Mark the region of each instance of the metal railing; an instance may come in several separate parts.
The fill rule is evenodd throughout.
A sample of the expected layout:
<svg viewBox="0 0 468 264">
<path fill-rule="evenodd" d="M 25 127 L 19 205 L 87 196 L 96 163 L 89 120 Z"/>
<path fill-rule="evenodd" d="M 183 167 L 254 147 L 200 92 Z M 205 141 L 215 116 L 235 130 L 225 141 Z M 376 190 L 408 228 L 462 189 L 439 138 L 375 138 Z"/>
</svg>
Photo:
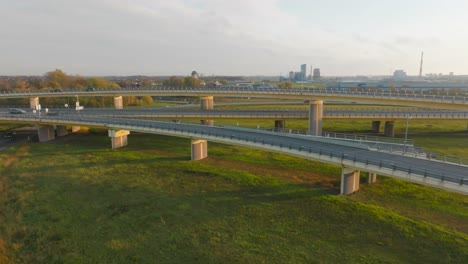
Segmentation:
<svg viewBox="0 0 468 264">
<path fill-rule="evenodd" d="M 53 96 L 86 94 L 91 96 L 95 94 L 104 94 L 115 95 L 117 91 L 123 94 L 163 94 L 166 92 L 177 94 L 189 92 L 196 95 L 201 93 L 214 95 L 218 94 L 231 95 L 235 94 L 278 95 L 287 95 L 302 96 L 307 95 L 328 97 L 332 96 L 347 97 L 348 99 L 355 98 L 374 98 L 395 100 L 412 101 L 437 102 L 468 105 L 468 92 L 463 92 L 452 94 L 448 92 L 439 92 L 427 91 L 413 92 L 384 90 L 362 91 L 358 91 L 330 88 L 325 89 L 309 88 L 291 89 L 269 88 L 261 88 L 257 89 L 242 87 L 229 87 L 213 88 L 203 87 L 199 88 L 191 87 L 166 87 L 156 86 L 149 88 L 120 88 L 98 89 L 94 91 L 87 91 L 80 89 L 65 89 L 61 92 L 39 91 L 1 91 L 0 97 L 8 97 L 17 96 L 21 97 L 45 95 Z"/>
</svg>

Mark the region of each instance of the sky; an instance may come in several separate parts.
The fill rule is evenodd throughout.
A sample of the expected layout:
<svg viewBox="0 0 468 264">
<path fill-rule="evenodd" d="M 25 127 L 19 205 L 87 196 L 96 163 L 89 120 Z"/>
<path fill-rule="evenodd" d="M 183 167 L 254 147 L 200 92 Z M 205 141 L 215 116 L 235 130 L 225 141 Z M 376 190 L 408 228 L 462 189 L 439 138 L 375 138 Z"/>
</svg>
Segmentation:
<svg viewBox="0 0 468 264">
<path fill-rule="evenodd" d="M 217 75 L 255 75 L 286 76 L 289 71 L 300 71 L 301 64 L 321 69 L 322 76 L 390 75 L 396 70 L 403 69 L 410 75 L 418 75 L 421 53 L 424 52 L 423 73 L 468 74 L 468 0 L 240 0 L 0 0 L 0 75 L 40 75 L 59 68 L 68 74 L 88 76 L 121 75 L 188 75 L 194 70 L 206 76 Z"/>
</svg>

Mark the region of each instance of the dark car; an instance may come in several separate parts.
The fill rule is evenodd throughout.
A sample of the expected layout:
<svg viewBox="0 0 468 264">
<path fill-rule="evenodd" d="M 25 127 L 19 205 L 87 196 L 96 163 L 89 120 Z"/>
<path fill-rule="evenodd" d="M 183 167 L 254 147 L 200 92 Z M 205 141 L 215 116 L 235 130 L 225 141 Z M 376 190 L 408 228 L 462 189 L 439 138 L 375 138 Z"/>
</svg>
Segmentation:
<svg viewBox="0 0 468 264">
<path fill-rule="evenodd" d="M 62 90 L 58 88 L 51 90 L 51 92 L 62 92 Z"/>
<path fill-rule="evenodd" d="M 45 113 L 50 116 L 55 116 L 59 115 L 58 112 L 53 111 L 49 111 Z"/>
<path fill-rule="evenodd" d="M 26 111 L 21 109 L 16 108 L 12 108 L 11 110 L 10 108 L 10 114 L 26 114 Z"/>
<path fill-rule="evenodd" d="M 87 87 L 85 91 L 95 91 L 97 90 L 93 87 L 88 87 L 88 89 Z"/>
<path fill-rule="evenodd" d="M 3 138 L 14 138 L 16 136 L 16 132 L 9 132 L 3 136 L 5 137 Z"/>
</svg>

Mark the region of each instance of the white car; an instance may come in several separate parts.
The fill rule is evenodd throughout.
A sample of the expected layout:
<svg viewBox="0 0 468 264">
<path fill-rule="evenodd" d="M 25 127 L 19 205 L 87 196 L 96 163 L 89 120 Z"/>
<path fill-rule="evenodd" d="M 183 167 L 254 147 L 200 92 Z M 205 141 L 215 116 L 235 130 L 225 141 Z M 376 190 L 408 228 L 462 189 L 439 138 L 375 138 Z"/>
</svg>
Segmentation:
<svg viewBox="0 0 468 264">
<path fill-rule="evenodd" d="M 21 109 L 15 108 L 11 109 L 10 110 L 10 114 L 26 114 L 26 111 Z"/>
</svg>

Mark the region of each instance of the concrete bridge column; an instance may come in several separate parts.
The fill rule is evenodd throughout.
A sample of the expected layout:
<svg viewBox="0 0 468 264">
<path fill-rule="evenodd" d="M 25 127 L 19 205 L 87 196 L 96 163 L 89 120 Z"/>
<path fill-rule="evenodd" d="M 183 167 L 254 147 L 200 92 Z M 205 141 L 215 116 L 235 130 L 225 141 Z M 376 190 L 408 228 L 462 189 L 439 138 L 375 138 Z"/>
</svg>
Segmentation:
<svg viewBox="0 0 468 264">
<path fill-rule="evenodd" d="M 358 190 L 359 190 L 360 175 L 360 171 L 356 169 L 352 168 L 344 167 L 342 168 L 341 183 L 341 189 L 340 194 L 344 195 L 353 193 L 354 192 Z"/>
<path fill-rule="evenodd" d="M 64 136 L 68 134 L 67 129 L 67 127 L 62 125 L 57 125 L 56 128 L 56 133 L 58 137 Z"/>
<path fill-rule="evenodd" d="M 213 97 L 214 96 L 205 96 L 200 98 L 200 104 L 201 110 L 212 110 L 214 108 Z"/>
<path fill-rule="evenodd" d="M 37 109 L 37 107 L 39 104 L 39 97 L 31 97 L 30 100 L 30 109 L 34 109 L 33 110 Z"/>
<path fill-rule="evenodd" d="M 213 97 L 214 96 L 205 96 L 200 98 L 200 108 L 202 111 L 207 110 L 211 110 L 214 108 Z M 212 120 L 200 120 L 202 125 L 214 126 L 214 121 Z"/>
<path fill-rule="evenodd" d="M 126 130 L 110 130 L 109 129 L 108 134 L 111 139 L 112 149 L 123 147 L 128 145 L 128 141 L 127 137 L 130 133 L 130 131 Z"/>
<path fill-rule="evenodd" d="M 191 144 L 191 160 L 200 160 L 206 158 L 208 155 L 208 148 L 207 141 L 205 140 L 196 139 L 192 139 Z"/>
<path fill-rule="evenodd" d="M 46 142 L 55 139 L 55 131 L 54 126 L 42 126 L 38 127 L 38 134 L 39 142 Z"/>
<path fill-rule="evenodd" d="M 384 135 L 388 137 L 393 137 L 395 136 L 394 121 L 387 121 L 386 120 L 385 125 Z"/>
<path fill-rule="evenodd" d="M 309 107 L 309 134 L 312 135 L 317 136 L 321 136 L 322 134 L 322 129 L 323 109 L 323 100 L 316 100 L 312 101 L 313 100 L 309 101 L 310 106 Z"/>
<path fill-rule="evenodd" d="M 201 121 L 201 125 L 213 126 L 214 124 L 214 120 L 199 120 Z"/>
<path fill-rule="evenodd" d="M 72 126 L 71 131 L 73 133 L 80 131 L 80 126 Z"/>
<path fill-rule="evenodd" d="M 372 121 L 372 132 L 375 133 L 380 133 L 380 127 L 381 121 Z"/>
<path fill-rule="evenodd" d="M 114 105 L 115 109 L 123 109 L 123 100 L 122 96 L 115 96 L 114 99 Z"/>
<path fill-rule="evenodd" d="M 285 127 L 285 120 L 275 120 L 275 124 L 274 124 L 275 126 L 274 127 L 276 131 L 284 131 Z"/>
<path fill-rule="evenodd" d="M 375 183 L 377 178 L 377 174 L 375 173 L 373 173 L 369 172 L 368 175 L 368 183 L 370 184 Z"/>
</svg>

